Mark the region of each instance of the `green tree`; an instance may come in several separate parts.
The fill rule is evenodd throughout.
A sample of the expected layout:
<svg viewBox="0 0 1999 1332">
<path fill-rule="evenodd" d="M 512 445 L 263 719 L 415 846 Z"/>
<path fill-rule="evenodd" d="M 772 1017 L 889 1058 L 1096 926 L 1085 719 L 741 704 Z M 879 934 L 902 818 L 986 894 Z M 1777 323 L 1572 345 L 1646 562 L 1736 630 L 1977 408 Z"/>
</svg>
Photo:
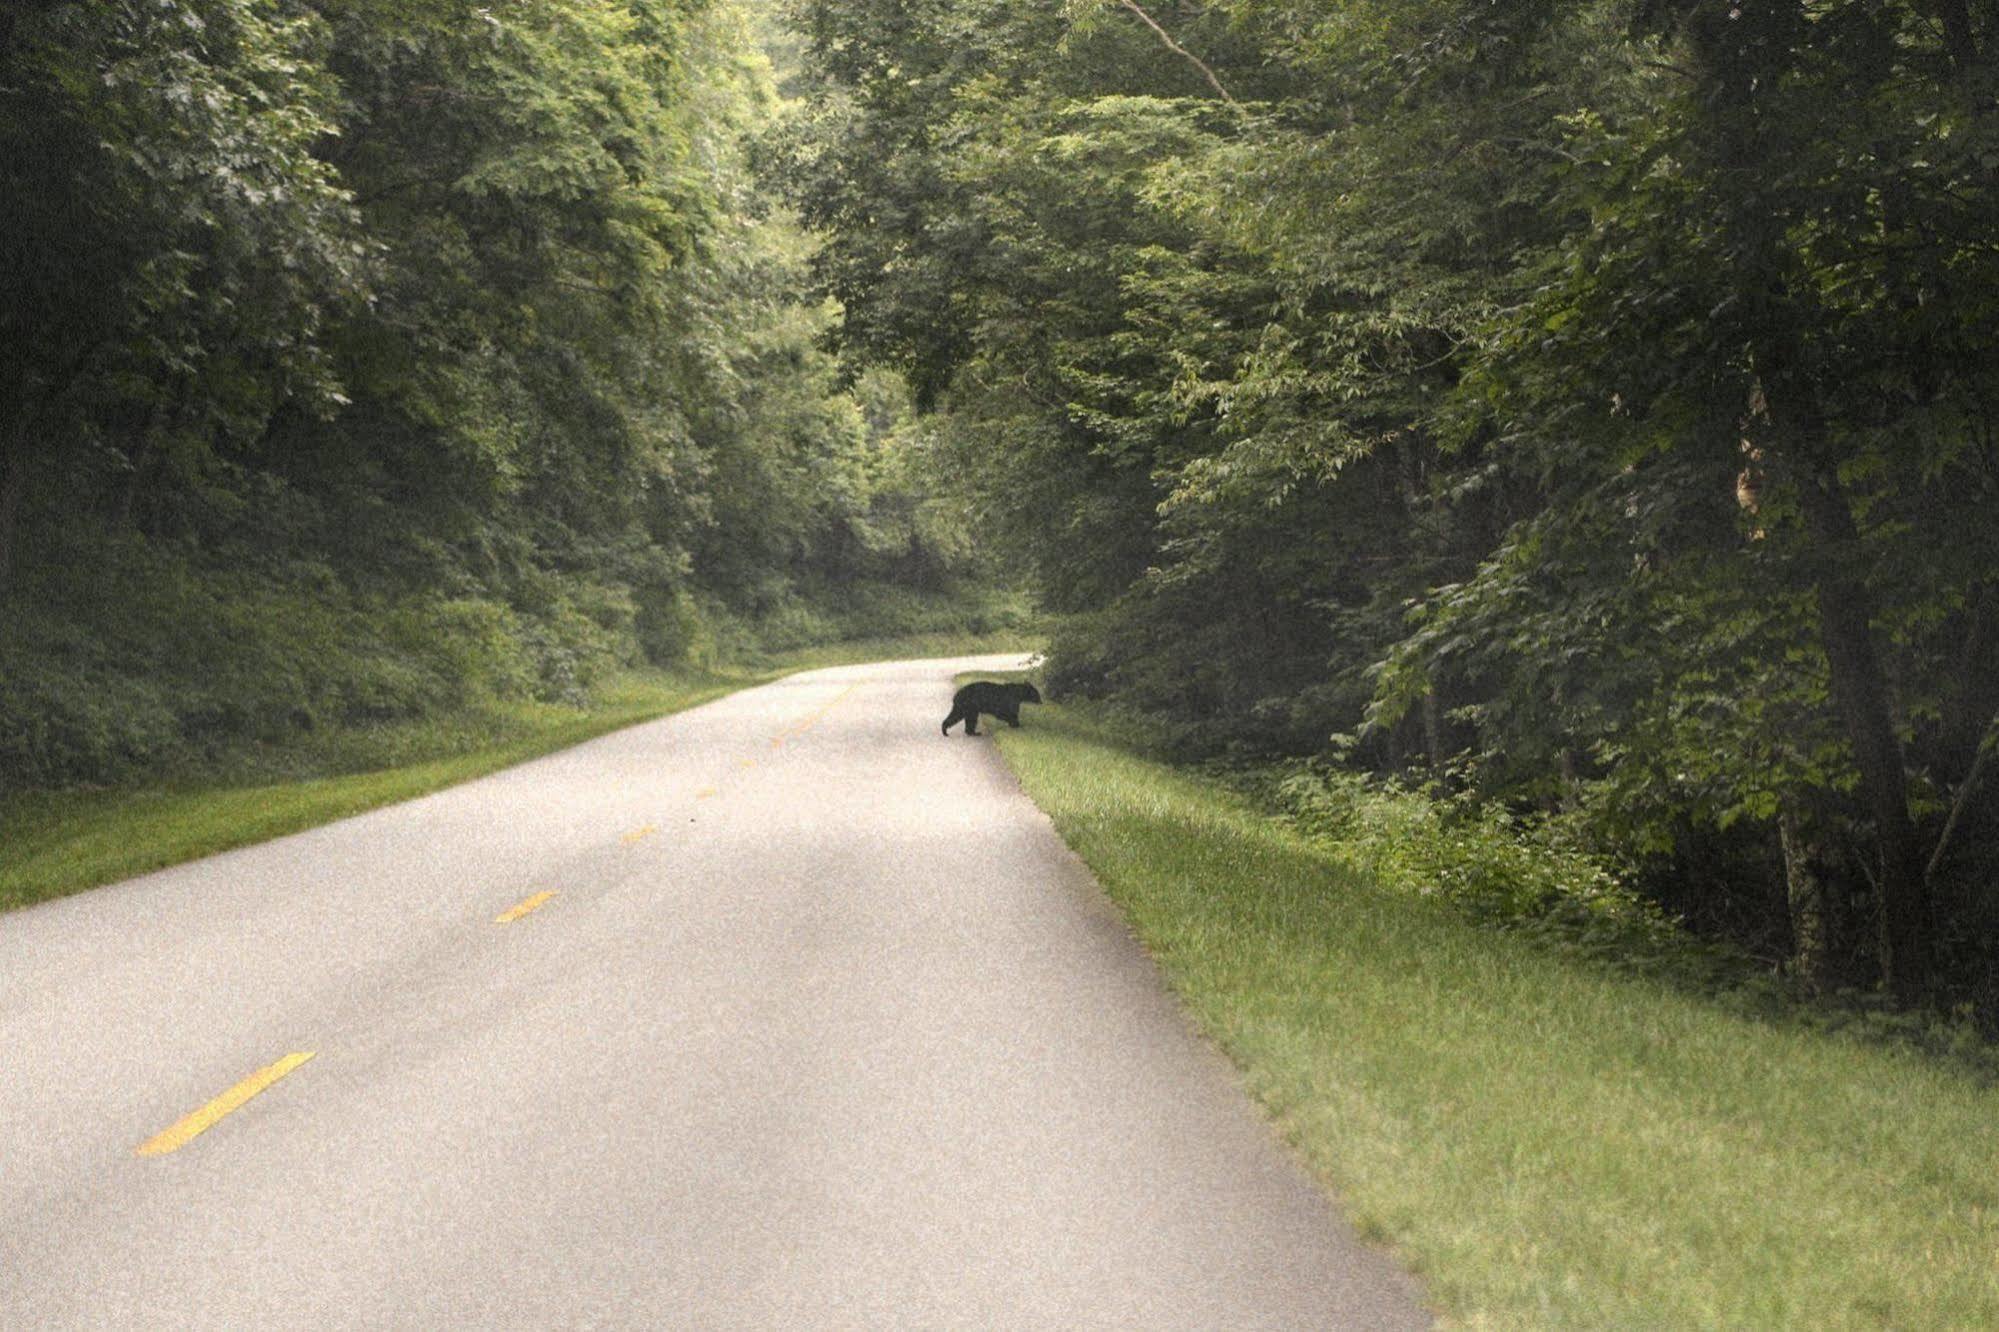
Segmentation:
<svg viewBox="0 0 1999 1332">
<path fill-rule="evenodd" d="M 1199 9 L 1090 2 L 1023 16 L 937 0 L 920 6 L 800 6 L 816 115 L 791 158 L 805 217 L 828 236 L 820 272 L 848 309 L 848 355 L 911 370 L 975 496 L 984 531 L 1032 569 L 1046 605 L 1085 614 L 1058 643 L 1053 672 L 1181 719 L 1189 745 L 1308 749 L 1329 730 L 1360 732 L 1369 762 L 1443 769 L 1454 751 L 1488 797 L 1575 811 L 1672 901 L 1715 884 L 1717 921 L 1755 912 L 1779 852 L 1793 908 L 1784 946 L 1825 985 L 1875 972 L 1906 1000 L 1981 972 L 1978 834 L 1995 809 L 1977 785 L 1999 700 L 1992 580 L 1994 148 L 1993 14 L 1987 7 L 1796 0 L 1767 5 L 1564 0 L 1497 6 L 1454 0 L 1229 0 Z"/>
<path fill-rule="evenodd" d="M 5 592 L 17 560 L 22 509 L 32 493 L 125 492 L 161 467 L 198 482 L 223 448 L 252 446 L 280 402 L 323 413 L 342 400 L 324 343 L 327 324 L 365 296 L 368 252 L 345 190 L 313 150 L 331 131 L 331 84 L 311 59 L 322 35 L 316 23 L 257 0 L 113 1 L 101 4 L 44 4 L 10 13 L 0 57 L 0 397 L 8 414 L 0 436 L 0 594 Z"/>
<path fill-rule="evenodd" d="M 1964 754 L 1989 717 L 1995 667 L 1983 628 L 1994 560 L 1988 439 L 1992 402 L 1994 173 L 1988 76 L 1969 47 L 1915 7 L 1793 3 L 1751 7 L 1659 6 L 1650 10 L 1660 64 L 1644 119 L 1604 116 L 1578 122 L 1576 177 L 1591 226 L 1573 233 L 1564 269 L 1519 331 L 1510 355 L 1531 417 L 1568 420 L 1593 399 L 1602 425 L 1577 439 L 1544 438 L 1575 466 L 1674 477 L 1669 492 L 1630 500 L 1646 516 L 1731 495 L 1744 471 L 1755 492 L 1750 539 L 1731 533 L 1736 559 L 1709 560 L 1717 578 L 1761 577 L 1769 611 L 1799 624 L 1787 601 L 1810 597 L 1809 648 L 1824 660 L 1825 697 L 1846 752 L 1837 768 L 1800 767 L 1792 817 L 1807 818 L 1852 777 L 1874 839 L 1882 969 L 1897 992 L 1914 999 L 1928 986 L 1934 926 L 1921 815 L 1927 780 L 1908 752 L 1914 718 L 1936 717 L 1942 749 Z M 1942 690 L 1934 662 L 1960 662 L 1973 688 Z"/>
</svg>

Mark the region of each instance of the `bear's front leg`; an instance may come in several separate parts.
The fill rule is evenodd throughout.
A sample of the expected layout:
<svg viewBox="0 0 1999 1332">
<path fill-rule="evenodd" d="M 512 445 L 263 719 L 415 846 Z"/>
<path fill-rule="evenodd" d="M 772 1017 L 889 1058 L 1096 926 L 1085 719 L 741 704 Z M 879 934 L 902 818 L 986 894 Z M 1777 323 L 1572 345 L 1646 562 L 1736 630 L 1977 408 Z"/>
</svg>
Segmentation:
<svg viewBox="0 0 1999 1332">
<path fill-rule="evenodd" d="M 966 724 L 965 731 L 966 736 L 975 736 L 979 734 L 978 725 L 980 715 L 976 710 L 969 714 Z"/>
</svg>

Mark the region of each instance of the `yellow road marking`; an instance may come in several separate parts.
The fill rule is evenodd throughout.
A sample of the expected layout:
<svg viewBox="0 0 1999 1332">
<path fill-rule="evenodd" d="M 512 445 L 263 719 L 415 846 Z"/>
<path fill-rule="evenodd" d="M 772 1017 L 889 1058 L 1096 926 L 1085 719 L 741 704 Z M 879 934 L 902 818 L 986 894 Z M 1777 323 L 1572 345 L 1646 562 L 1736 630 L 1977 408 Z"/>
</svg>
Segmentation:
<svg viewBox="0 0 1999 1332">
<path fill-rule="evenodd" d="M 717 788 L 713 787 L 704 787 L 696 792 L 696 799 L 708 799 L 718 794 Z"/>
<path fill-rule="evenodd" d="M 801 733 L 812 726 L 857 689 L 859 685 L 850 685 L 826 704 L 808 717 L 796 727 L 794 733 Z"/>
<path fill-rule="evenodd" d="M 657 825 L 647 825 L 625 835 L 621 839 L 624 845 L 632 845 L 652 835 L 657 832 Z"/>
<path fill-rule="evenodd" d="M 755 767 L 757 762 L 754 758 L 742 758 L 737 765 L 741 768 L 746 769 Z"/>
<path fill-rule="evenodd" d="M 249 1076 L 202 1107 L 138 1146 L 134 1154 L 145 1156 L 161 1155 L 178 1149 L 307 1061 L 314 1057 L 315 1052 L 294 1052 Z"/>
<path fill-rule="evenodd" d="M 495 923 L 500 924 L 511 923 L 538 909 L 556 895 L 553 890 L 538 893 L 521 902 L 495 918 Z"/>
<path fill-rule="evenodd" d="M 780 748 L 785 740 L 801 735 L 808 730 L 836 706 L 860 686 L 857 684 L 849 686 L 824 705 L 799 722 L 772 738 L 772 748 Z"/>
</svg>

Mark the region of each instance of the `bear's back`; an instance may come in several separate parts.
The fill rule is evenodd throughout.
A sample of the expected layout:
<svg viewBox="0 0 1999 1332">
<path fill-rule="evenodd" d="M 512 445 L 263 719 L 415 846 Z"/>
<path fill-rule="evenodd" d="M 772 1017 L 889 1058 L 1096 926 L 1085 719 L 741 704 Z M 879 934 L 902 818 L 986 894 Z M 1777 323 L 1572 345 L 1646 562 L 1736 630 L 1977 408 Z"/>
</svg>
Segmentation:
<svg viewBox="0 0 1999 1332">
<path fill-rule="evenodd" d="M 989 709 L 995 705 L 1017 705 L 1024 702 L 1041 702 L 1039 692 L 1031 683 L 1021 682 L 1006 683 L 990 681 L 974 681 L 963 686 L 953 695 L 954 706 L 970 706 Z"/>
</svg>

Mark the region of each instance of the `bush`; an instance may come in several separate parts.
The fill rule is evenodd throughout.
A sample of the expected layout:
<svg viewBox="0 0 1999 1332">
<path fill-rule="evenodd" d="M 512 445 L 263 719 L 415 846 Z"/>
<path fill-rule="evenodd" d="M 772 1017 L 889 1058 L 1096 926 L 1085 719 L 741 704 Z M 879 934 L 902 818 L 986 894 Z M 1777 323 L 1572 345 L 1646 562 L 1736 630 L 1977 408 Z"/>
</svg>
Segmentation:
<svg viewBox="0 0 1999 1332">
<path fill-rule="evenodd" d="M 1332 844 L 1377 882 L 1422 896 L 1441 898 L 1471 916 L 1518 926 L 1550 921 L 1570 930 L 1604 928 L 1663 938 L 1677 933 L 1655 907 L 1624 885 L 1606 861 L 1583 848 L 1560 820 L 1521 819 L 1503 807 L 1465 795 L 1443 795 L 1320 762 L 1289 765 L 1267 783 L 1287 821 L 1309 835 Z"/>
<path fill-rule="evenodd" d="M 543 698 L 580 704 L 616 663 L 636 657 L 638 608 L 623 589 L 535 573 L 527 612 L 478 596 L 354 597 L 328 566 L 308 560 L 260 563 L 241 557 L 198 564 L 183 551 L 132 537 L 97 537 L 89 549 L 42 559 L 0 614 L 0 783 L 10 787 L 52 787 L 111 782 L 216 758 L 236 745 L 283 743 L 301 732 L 420 718 L 500 699 Z"/>
<path fill-rule="evenodd" d="M 639 590 L 634 597 L 634 633 L 641 651 L 647 660 L 658 666 L 672 666 L 697 658 L 709 635 L 700 606 L 686 587 L 656 582 Z"/>
<path fill-rule="evenodd" d="M 782 651 L 834 641 L 843 636 L 830 616 L 795 597 L 789 596 L 774 604 L 754 621 L 754 629 L 759 645 L 766 651 Z"/>
<path fill-rule="evenodd" d="M 617 619 L 601 597 L 586 596 L 573 601 L 565 596 L 523 622 L 522 640 L 535 666 L 535 695 L 544 701 L 586 706 L 593 691 L 626 654 L 625 646 L 632 641 L 628 632 L 620 633 Z"/>
<path fill-rule="evenodd" d="M 0 648 L 0 788 L 57 786 L 109 780 L 158 764 L 182 747 L 181 721 L 170 702 L 171 692 L 147 681 L 105 669 L 103 663 L 79 654 L 38 653 L 35 638 L 11 632 Z"/>
<path fill-rule="evenodd" d="M 1388 888 L 1446 902 L 1465 914 L 1614 970 L 1647 974 L 1697 993 L 1746 1017 L 1794 1022 L 1868 1041 L 1911 1046 L 1953 1061 L 1987 1079 L 1999 1078 L 1999 1056 L 1968 1002 L 1949 1015 L 1896 1011 L 1885 995 L 1848 992 L 1833 996 L 1809 995 L 1727 943 L 1697 938 L 1627 883 L 1605 858 L 1585 848 L 1583 816 L 1522 817 L 1466 794 L 1438 794 L 1319 761 L 1234 773 L 1235 782 L 1297 829 L 1327 847 L 1370 879 Z"/>
<path fill-rule="evenodd" d="M 512 610 L 494 601 L 464 598 L 407 603 L 382 616 L 384 636 L 392 648 L 442 684 L 444 706 L 456 707 L 492 699 L 529 698 L 536 685 L 536 666 L 526 651 L 521 620 Z"/>
<path fill-rule="evenodd" d="M 985 633 L 1026 628 L 1034 621 L 1030 607 L 1020 594 L 968 587 L 942 591 L 922 591 L 898 584 L 854 582 L 779 590 L 774 584 L 761 591 L 757 611 L 746 613 L 717 602 L 701 603 L 701 617 L 716 652 L 735 661 L 806 647 L 865 639 L 913 637 L 926 634 Z"/>
</svg>

